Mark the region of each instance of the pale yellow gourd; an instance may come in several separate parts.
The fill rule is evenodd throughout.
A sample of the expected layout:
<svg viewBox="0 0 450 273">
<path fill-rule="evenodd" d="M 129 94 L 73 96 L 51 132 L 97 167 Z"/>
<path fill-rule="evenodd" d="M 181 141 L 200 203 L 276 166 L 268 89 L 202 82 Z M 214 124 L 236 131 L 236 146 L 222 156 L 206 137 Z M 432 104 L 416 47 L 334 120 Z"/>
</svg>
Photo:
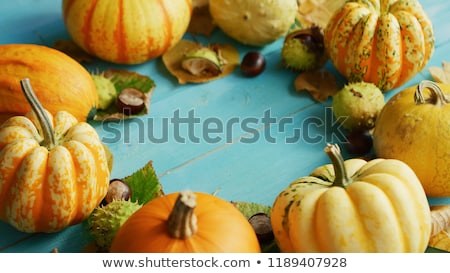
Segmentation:
<svg viewBox="0 0 450 273">
<path fill-rule="evenodd" d="M 431 227 L 431 221 L 430 210 L 426 196 L 420 182 L 414 172 L 402 161 L 390 159 L 375 159 L 368 162 L 362 159 L 349 159 L 344 161 L 337 145 L 329 145 L 325 149 L 332 162 L 316 169 L 308 176 L 300 178 L 292 183 L 278 195 L 272 207 L 271 220 L 276 242 L 282 252 L 424 252 L 430 237 Z"/>
</svg>

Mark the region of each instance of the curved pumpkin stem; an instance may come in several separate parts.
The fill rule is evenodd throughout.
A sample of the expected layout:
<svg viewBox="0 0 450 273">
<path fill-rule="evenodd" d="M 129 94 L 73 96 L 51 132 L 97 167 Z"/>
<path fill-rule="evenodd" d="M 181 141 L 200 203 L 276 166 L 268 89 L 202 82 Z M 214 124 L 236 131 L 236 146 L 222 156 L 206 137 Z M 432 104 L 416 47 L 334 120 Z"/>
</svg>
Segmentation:
<svg viewBox="0 0 450 273">
<path fill-rule="evenodd" d="M 423 80 L 418 85 L 415 93 L 414 98 L 416 104 L 420 104 L 431 103 L 436 105 L 439 106 L 445 105 L 445 104 L 450 102 L 450 100 L 443 92 L 439 86 L 439 85 L 434 82 L 427 80 Z M 423 91 L 426 87 L 427 88 L 431 91 L 431 98 L 427 100 L 424 96 Z"/>
<path fill-rule="evenodd" d="M 43 136 L 43 140 L 40 144 L 50 150 L 56 145 L 56 140 L 54 132 L 52 127 L 51 122 L 46 114 L 42 105 L 36 97 L 28 78 L 20 80 L 21 87 L 24 94 L 26 98 L 37 118 L 42 129 Z"/>
<path fill-rule="evenodd" d="M 176 201 L 168 220 L 168 229 L 169 235 L 175 238 L 181 239 L 185 239 L 190 237 L 194 235 L 198 230 L 197 225 L 197 219 L 194 210 L 196 206 L 196 195 L 192 192 L 188 190 L 181 192 Z"/>
<path fill-rule="evenodd" d="M 351 184 L 351 179 L 349 178 L 345 167 L 344 160 L 341 153 L 339 146 L 336 144 L 327 144 L 327 145 L 324 150 L 327 154 L 331 161 L 334 169 L 335 174 L 335 178 L 333 182 L 333 186 L 339 186 L 345 188 L 350 184 Z"/>
</svg>

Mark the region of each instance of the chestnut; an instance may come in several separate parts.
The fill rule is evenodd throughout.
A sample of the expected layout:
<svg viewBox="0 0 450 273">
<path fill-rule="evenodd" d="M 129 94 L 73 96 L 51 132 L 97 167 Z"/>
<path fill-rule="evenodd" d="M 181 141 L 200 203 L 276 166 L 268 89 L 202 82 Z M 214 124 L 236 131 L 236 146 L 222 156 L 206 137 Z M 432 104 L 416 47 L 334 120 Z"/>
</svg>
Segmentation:
<svg viewBox="0 0 450 273">
<path fill-rule="evenodd" d="M 248 52 L 243 58 L 240 65 L 240 68 L 243 74 L 250 77 L 254 77 L 260 74 L 264 71 L 266 65 L 265 56 L 258 52 Z"/>
<path fill-rule="evenodd" d="M 259 242 L 262 243 L 269 242 L 274 239 L 274 236 L 271 223 L 270 216 L 265 213 L 260 212 L 253 215 L 249 218 L 249 222 L 253 228 L 257 236 Z"/>
<path fill-rule="evenodd" d="M 140 91 L 134 88 L 124 88 L 120 93 L 117 98 L 116 104 L 119 111 L 126 115 L 133 115 L 139 113 L 145 106 L 145 95 Z"/>
<path fill-rule="evenodd" d="M 110 203 L 115 200 L 129 200 L 131 197 L 131 189 L 130 187 L 124 180 L 120 179 L 111 179 L 110 182 L 107 193 L 102 202 L 103 205 L 106 205 Z"/>
</svg>

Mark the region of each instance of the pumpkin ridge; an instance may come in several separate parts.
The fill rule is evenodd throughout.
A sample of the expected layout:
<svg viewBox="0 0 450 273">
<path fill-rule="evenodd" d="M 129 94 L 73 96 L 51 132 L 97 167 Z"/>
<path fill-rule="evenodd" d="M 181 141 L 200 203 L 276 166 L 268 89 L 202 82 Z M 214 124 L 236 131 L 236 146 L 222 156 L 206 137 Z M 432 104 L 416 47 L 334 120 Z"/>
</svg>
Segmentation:
<svg viewBox="0 0 450 273">
<path fill-rule="evenodd" d="M 6 206 L 4 207 L 0 207 L 0 219 L 7 219 L 7 216 L 10 205 L 11 199 L 15 194 L 11 194 L 11 188 L 13 184 L 18 167 L 26 156 L 35 148 L 40 146 L 35 140 L 31 139 L 19 139 L 5 145 L 0 151 L 0 166 L 2 166 L 2 171 L 0 174 L 0 201 L 5 202 Z M 9 157 L 8 154 L 12 154 L 17 155 L 13 158 Z M 23 149 L 17 150 L 19 146 Z"/>
<path fill-rule="evenodd" d="M 414 234 L 414 236 L 421 235 L 424 236 L 416 241 L 421 242 L 428 241 L 431 230 L 431 221 L 427 199 L 419 180 L 412 169 L 407 165 L 401 161 L 393 159 L 387 159 L 373 166 L 371 170 L 367 170 L 365 175 L 361 179 L 374 185 L 383 190 L 391 202 L 402 205 L 400 206 L 395 206 L 398 220 L 405 219 L 409 219 L 408 213 L 420 213 L 421 216 L 425 217 L 426 221 L 422 223 L 422 227 L 416 227 L 404 224 L 412 224 L 406 220 L 401 226 L 403 227 L 402 233 L 404 236 L 404 240 L 406 243 L 404 249 L 408 251 L 420 251 L 417 249 L 421 248 L 425 249 L 426 245 L 421 246 L 415 245 L 411 245 L 411 238 L 405 237 L 408 235 Z M 402 206 L 409 201 L 408 196 L 412 196 L 421 201 L 414 203 L 416 205 L 415 209 Z M 403 188 L 405 195 L 399 195 L 400 190 L 392 190 L 393 185 Z M 409 179 L 406 179 L 406 176 L 400 176 L 397 174 L 409 174 Z M 391 186 L 385 181 L 390 181 Z M 382 175 L 383 179 L 379 179 Z M 396 203 L 392 201 L 396 199 Z M 409 230 L 404 229 L 409 228 Z"/>
<path fill-rule="evenodd" d="M 14 184 L 19 189 L 19 193 L 12 195 L 18 197 L 18 199 L 14 205 L 20 213 L 16 213 L 19 219 L 14 219 L 20 229 L 25 230 L 32 231 L 39 227 L 42 216 L 42 210 L 43 202 L 39 202 L 39 200 L 44 200 L 42 193 L 43 182 L 46 177 L 46 171 L 48 154 L 48 150 L 41 146 L 39 146 L 25 156 L 19 167 L 17 180 L 21 183 Z M 31 176 L 35 176 L 35 181 L 30 181 L 32 177 Z M 39 164 L 37 166 L 33 164 Z"/>
<path fill-rule="evenodd" d="M 165 32 L 168 35 L 163 46 L 161 47 L 159 52 L 155 54 L 159 55 L 163 52 L 166 52 L 170 47 L 172 43 L 173 39 L 173 26 L 169 17 L 170 17 L 167 7 L 164 3 L 166 2 L 158 2 L 160 6 L 163 11 L 161 14 L 164 14 L 164 19 L 163 27 L 165 28 Z"/>
<path fill-rule="evenodd" d="M 391 220 L 396 221 L 396 224 L 392 223 L 391 227 L 400 227 L 402 226 L 399 220 L 400 218 L 399 212 L 397 209 L 391 198 L 386 194 L 385 190 L 379 187 L 375 184 L 368 181 L 362 179 L 355 182 L 353 187 L 348 189 L 347 193 L 349 194 L 350 198 L 353 203 L 355 207 L 356 216 L 359 217 L 357 221 L 361 223 L 361 226 L 364 231 L 365 239 L 371 242 L 367 245 L 374 248 L 370 252 L 380 252 L 382 249 L 379 248 L 380 245 L 376 243 L 374 239 L 380 236 L 373 236 L 369 228 L 370 222 L 364 221 L 363 219 L 368 217 L 371 218 L 375 216 L 372 215 L 363 216 L 361 206 L 355 201 L 361 193 L 360 194 L 360 190 L 354 190 L 355 188 L 364 187 L 368 187 L 372 189 L 371 191 L 378 191 L 380 197 L 384 199 L 387 203 L 388 207 L 393 208 L 391 212 L 395 213 L 394 214 Z M 405 235 L 399 228 L 399 237 L 403 238 L 403 241 L 406 241 Z M 364 200 L 363 202 L 371 203 L 374 200 Z M 402 244 L 402 250 L 405 251 L 409 248 L 405 248 Z M 377 173 L 373 176 L 378 176 L 381 174 Z M 377 202 L 377 207 L 379 204 Z"/>
<path fill-rule="evenodd" d="M 349 56 L 352 61 L 356 65 L 348 69 L 351 71 L 349 73 L 351 81 L 359 81 L 364 80 L 364 75 L 371 75 L 371 68 L 375 59 L 373 54 L 371 54 L 375 45 L 375 31 L 371 29 L 373 26 L 374 30 L 378 20 L 378 15 L 369 13 L 362 18 L 356 25 L 351 35 L 354 36 L 355 32 L 360 30 L 362 34 L 357 37 L 364 36 L 360 41 L 349 39 L 350 43 L 354 42 L 357 45 L 348 46 Z M 356 59 L 354 58 L 362 60 L 359 62 L 352 59 Z M 356 52 L 353 51 L 356 46 Z M 365 44 L 364 41 L 368 41 Z M 369 25 L 369 23 L 373 23 Z"/>
<path fill-rule="evenodd" d="M 92 32 L 93 22 L 92 24 L 93 19 L 93 15 L 97 6 L 97 1 L 99 0 L 93 0 L 89 3 L 91 3 L 90 7 L 86 9 L 85 17 L 83 21 L 83 23 L 81 27 L 81 32 L 83 36 L 83 38 L 78 40 L 81 44 L 81 47 L 85 49 L 88 53 L 90 53 L 94 52 L 94 50 L 92 44 L 92 38 L 90 34 Z"/>
<path fill-rule="evenodd" d="M 390 178 L 383 178 L 384 180 L 389 181 L 394 181 L 394 183 L 402 183 L 401 179 L 397 178 L 396 176 L 391 174 L 386 174 L 374 173 L 365 176 L 360 182 L 369 184 L 373 186 L 382 191 L 387 198 L 391 205 L 390 207 L 393 208 L 393 212 L 396 214 L 394 218 L 396 222 L 394 226 L 400 226 L 404 228 L 400 232 L 401 238 L 403 238 L 402 251 L 405 252 L 409 252 L 412 250 L 412 246 L 409 244 L 410 240 L 407 235 L 409 233 L 404 230 L 405 226 L 400 219 L 402 219 L 402 213 L 392 200 L 394 200 L 394 196 L 388 192 L 387 192 L 385 188 L 381 187 L 377 182 L 381 179 L 378 177 L 382 176 L 384 177 L 386 176 Z M 412 194 L 407 186 L 406 189 L 409 192 L 406 194 Z"/>
<path fill-rule="evenodd" d="M 352 40 L 348 38 L 353 36 L 355 30 L 354 25 L 364 18 L 364 13 L 360 12 L 361 7 L 356 8 L 352 9 L 339 21 L 334 31 L 340 33 L 334 37 L 331 43 L 336 45 L 335 51 L 334 55 L 338 55 L 344 53 L 345 57 L 338 59 L 335 64 L 338 69 L 341 73 L 346 74 L 345 67 L 347 67 L 347 63 L 349 58 L 354 55 L 353 48 L 348 47 L 348 44 Z"/>
<path fill-rule="evenodd" d="M 125 1 L 121 0 L 117 3 L 118 9 L 118 17 L 116 27 L 115 25 L 114 37 L 117 47 L 117 60 L 120 62 L 129 62 L 128 57 L 126 53 L 127 50 L 126 35 L 124 19 L 124 2 Z"/>
</svg>

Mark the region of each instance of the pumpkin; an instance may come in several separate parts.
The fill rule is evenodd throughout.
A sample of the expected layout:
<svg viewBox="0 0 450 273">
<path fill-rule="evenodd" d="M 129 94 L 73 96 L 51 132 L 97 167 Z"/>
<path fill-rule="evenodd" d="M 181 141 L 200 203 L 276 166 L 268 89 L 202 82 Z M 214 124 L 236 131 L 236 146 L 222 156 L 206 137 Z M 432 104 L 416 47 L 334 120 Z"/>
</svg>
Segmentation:
<svg viewBox="0 0 450 273">
<path fill-rule="evenodd" d="M 298 9 L 297 0 L 260 0 L 256 1 L 252 0 L 209 0 L 209 9 L 212 19 L 221 29 L 225 33 L 230 37 L 243 44 L 255 46 L 262 46 L 270 43 L 284 36 L 295 21 Z"/>
<path fill-rule="evenodd" d="M 377 118 L 373 134 L 374 140 L 374 151 L 377 156 L 402 160 L 414 170 L 421 182 L 427 195 L 434 197 L 450 197 L 450 174 L 449 170 L 450 162 L 450 85 L 424 80 L 418 84 L 402 90 L 389 99 Z"/>
<path fill-rule="evenodd" d="M 192 12 L 192 5 L 191 0 L 129 0 L 125 1 L 109 0 L 63 0 L 62 5 L 63 19 L 67 30 L 75 43 L 88 53 L 106 61 L 123 64 L 138 64 L 155 58 L 161 55 L 180 41 L 188 27 Z"/>
<path fill-rule="evenodd" d="M 227 253 L 248 252 L 260 252 L 260 246 L 254 230 L 249 222 L 240 211 L 229 202 L 210 194 L 199 192 L 186 191 L 171 193 L 150 201 L 128 218 L 118 231 L 112 243 L 110 252 L 159 252 L 194 253 L 192 252 L 208 253 L 223 252 Z"/>
<path fill-rule="evenodd" d="M 384 92 L 401 86 L 423 69 L 434 53 L 435 38 L 431 22 L 418 0 L 374 0 L 370 1 L 362 0 L 348 1 L 334 13 L 324 30 L 324 43 L 330 59 L 337 70 L 351 82 L 358 82 L 362 81 L 374 83 Z"/>
<path fill-rule="evenodd" d="M 54 114 L 60 110 L 64 110 L 69 112 L 80 121 L 86 121 L 89 116 L 94 113 L 98 103 L 98 97 L 94 82 L 90 74 L 83 66 L 67 55 L 53 48 L 35 44 L 2 44 L 0 48 L 0 98 L 0 113 L 7 118 L 16 115 L 24 115 L 32 109 L 23 95 L 20 84 L 20 80 L 24 78 L 29 78 L 33 85 L 34 90 L 40 101 L 50 113 Z"/>
<path fill-rule="evenodd" d="M 24 116 L 14 116 L 4 122 L 0 127 L 0 219 L 8 223 L 20 231 L 32 233 L 37 232 L 53 232 L 61 230 L 68 226 L 79 223 L 86 219 L 97 205 L 101 202 L 107 191 L 109 183 L 109 170 L 105 150 L 94 128 L 86 122 L 80 122 L 72 115 L 65 111 L 59 111 L 54 116 L 44 109 L 37 99 L 31 87 L 29 79 L 23 79 L 21 84 L 33 110 Z"/>
<path fill-rule="evenodd" d="M 359 158 L 343 159 L 338 146 L 329 144 L 325 149 L 332 163 L 317 168 L 308 176 L 302 177 L 293 182 L 277 196 L 272 207 L 271 218 L 275 239 L 282 252 L 425 252 L 431 231 L 431 217 L 427 199 L 423 189 L 416 175 L 408 165 L 401 161 L 393 159 L 383 159 L 379 158 L 368 161 Z"/>
</svg>

